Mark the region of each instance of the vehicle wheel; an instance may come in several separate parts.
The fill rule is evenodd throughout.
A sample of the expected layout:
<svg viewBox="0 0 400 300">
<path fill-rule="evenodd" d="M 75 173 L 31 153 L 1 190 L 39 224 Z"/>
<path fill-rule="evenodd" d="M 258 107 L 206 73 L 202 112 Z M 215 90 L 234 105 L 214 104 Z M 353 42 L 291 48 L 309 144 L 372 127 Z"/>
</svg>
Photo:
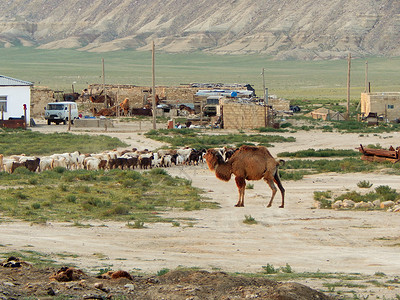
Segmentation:
<svg viewBox="0 0 400 300">
<path fill-rule="evenodd" d="M 49 125 L 51 125 L 51 120 L 49 118 L 47 121 L 48 126 Z"/>
</svg>

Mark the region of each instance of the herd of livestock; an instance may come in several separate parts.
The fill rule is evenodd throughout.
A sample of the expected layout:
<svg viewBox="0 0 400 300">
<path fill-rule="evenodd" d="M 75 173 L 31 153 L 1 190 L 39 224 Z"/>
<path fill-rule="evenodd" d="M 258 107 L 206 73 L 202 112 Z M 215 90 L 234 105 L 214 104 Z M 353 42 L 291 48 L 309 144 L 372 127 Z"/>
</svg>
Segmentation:
<svg viewBox="0 0 400 300">
<path fill-rule="evenodd" d="M 115 150 L 107 151 L 96 154 L 82 154 L 77 151 L 71 153 L 55 154 L 49 156 L 35 157 L 23 155 L 15 155 L 8 157 L 3 157 L 0 153 L 0 167 L 2 167 L 2 171 L 12 173 L 18 168 L 23 167 L 33 172 L 38 172 L 47 170 L 51 170 L 57 167 L 62 167 L 69 170 L 76 170 L 80 169 L 93 170 L 107 170 L 119 168 L 125 170 L 138 168 L 143 169 L 147 169 L 155 167 L 170 167 L 173 165 L 197 165 L 204 162 L 205 149 L 200 150 L 186 147 L 178 149 L 159 150 L 155 152 L 146 150 L 140 151 L 136 149 L 119 151 Z M 230 152 L 221 147 L 221 154 L 228 157 Z"/>
</svg>

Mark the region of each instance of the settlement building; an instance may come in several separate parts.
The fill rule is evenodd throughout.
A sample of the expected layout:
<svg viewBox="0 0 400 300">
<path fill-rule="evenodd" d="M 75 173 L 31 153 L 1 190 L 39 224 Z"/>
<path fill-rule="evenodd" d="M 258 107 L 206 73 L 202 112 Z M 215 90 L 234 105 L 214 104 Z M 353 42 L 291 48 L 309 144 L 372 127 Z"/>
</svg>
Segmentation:
<svg viewBox="0 0 400 300">
<path fill-rule="evenodd" d="M 400 119 L 400 93 L 396 92 L 380 92 L 375 93 L 361 93 L 361 117 L 366 118 L 371 114 L 375 115 L 380 118 L 383 118 L 383 120 L 388 122 L 392 121 L 396 121 Z"/>
<path fill-rule="evenodd" d="M 26 120 L 29 125 L 30 117 L 31 90 L 33 83 L 1 75 L 0 76 L 0 113 L 3 120 L 6 120 L 10 118 L 19 118 L 24 117 L 24 106 L 26 109 Z"/>
</svg>

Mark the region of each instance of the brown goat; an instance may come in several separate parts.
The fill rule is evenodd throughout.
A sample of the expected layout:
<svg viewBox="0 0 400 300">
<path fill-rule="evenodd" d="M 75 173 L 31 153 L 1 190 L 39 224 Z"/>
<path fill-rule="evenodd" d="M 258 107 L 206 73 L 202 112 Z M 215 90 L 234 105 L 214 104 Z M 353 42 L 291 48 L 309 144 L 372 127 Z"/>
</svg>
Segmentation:
<svg viewBox="0 0 400 300">
<path fill-rule="evenodd" d="M 257 180 L 264 179 L 270 187 L 272 191 L 272 195 L 269 203 L 267 207 L 271 206 L 277 190 L 274 183 L 275 182 L 280 190 L 282 197 L 282 202 L 280 208 L 284 208 L 284 200 L 285 190 L 282 186 L 278 171 L 278 167 L 283 160 L 278 161 L 274 159 L 266 147 L 260 146 L 241 146 L 226 163 L 216 149 L 208 149 L 205 155 L 205 158 L 208 166 L 211 171 L 215 171 L 216 177 L 224 181 L 229 181 L 233 173 L 239 193 L 239 199 L 235 207 L 244 207 L 244 197 L 246 184 L 246 180 Z"/>
</svg>

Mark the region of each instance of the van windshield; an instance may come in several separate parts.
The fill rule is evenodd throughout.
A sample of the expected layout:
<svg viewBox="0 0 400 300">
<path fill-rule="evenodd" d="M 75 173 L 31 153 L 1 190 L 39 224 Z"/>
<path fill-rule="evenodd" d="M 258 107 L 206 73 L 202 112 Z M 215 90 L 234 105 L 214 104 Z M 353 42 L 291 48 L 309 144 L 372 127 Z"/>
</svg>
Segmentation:
<svg viewBox="0 0 400 300">
<path fill-rule="evenodd" d="M 47 110 L 62 110 L 64 109 L 64 105 L 62 104 L 48 104 L 47 106 Z"/>
</svg>

